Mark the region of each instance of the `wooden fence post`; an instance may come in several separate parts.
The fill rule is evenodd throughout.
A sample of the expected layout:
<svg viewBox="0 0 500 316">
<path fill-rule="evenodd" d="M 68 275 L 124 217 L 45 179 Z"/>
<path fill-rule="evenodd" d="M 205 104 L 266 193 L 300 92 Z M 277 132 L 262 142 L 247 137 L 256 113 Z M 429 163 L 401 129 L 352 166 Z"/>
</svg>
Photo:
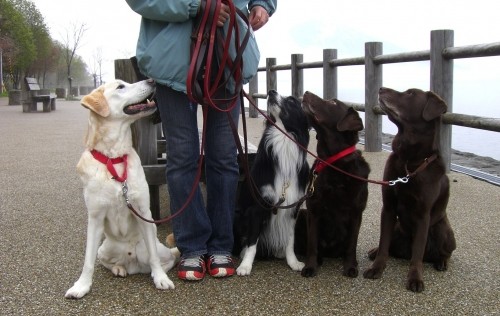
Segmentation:
<svg viewBox="0 0 500 316">
<path fill-rule="evenodd" d="M 454 43 L 454 34 L 453 30 L 436 30 L 431 31 L 430 56 L 430 67 L 431 71 L 430 78 L 430 90 L 439 95 L 447 104 L 449 113 L 453 113 L 453 59 L 447 59 L 443 57 L 443 50 L 449 47 L 453 47 Z M 440 144 L 441 152 L 446 168 L 447 173 L 451 170 L 451 148 L 452 128 L 452 124 L 442 124 L 441 127 Z"/>
<path fill-rule="evenodd" d="M 323 52 L 323 99 L 330 99 L 337 98 L 338 92 L 338 86 L 337 67 L 329 64 L 331 60 L 337 59 L 337 49 L 324 49 Z"/>
<path fill-rule="evenodd" d="M 303 69 L 298 68 L 298 64 L 303 62 L 303 54 L 292 54 L 291 59 L 291 92 L 294 97 L 298 98 L 302 98 L 304 92 L 303 89 Z"/>
<path fill-rule="evenodd" d="M 266 90 L 265 92 L 267 96 L 268 91 L 273 90 L 277 90 L 277 72 L 271 69 L 272 67 L 276 65 L 276 58 L 267 58 L 266 61 Z"/>
<path fill-rule="evenodd" d="M 374 112 L 373 108 L 378 104 L 378 98 L 379 90 L 382 85 L 382 80 L 383 76 L 382 69 L 382 65 L 375 64 L 373 59 L 375 56 L 382 55 L 383 49 L 383 44 L 380 42 L 370 42 L 365 44 L 365 151 L 370 152 L 378 152 L 382 150 L 382 117 Z"/>
<path fill-rule="evenodd" d="M 154 165 L 158 163 L 157 144 L 157 129 L 152 122 L 150 117 L 146 117 L 136 121 L 131 127 L 134 145 L 143 165 Z M 115 67 L 115 77 L 130 83 L 138 82 L 138 79 L 130 59 L 119 59 L 114 61 Z M 154 218 L 159 218 L 160 206 L 157 202 L 159 201 L 159 186 L 155 185 L 151 185 L 149 186 L 151 206 L 150 207 Z"/>
<path fill-rule="evenodd" d="M 256 108 L 254 108 L 259 106 L 258 105 L 258 98 L 253 97 L 255 96 L 253 95 L 258 93 L 258 72 L 251 80 L 249 83 L 249 92 L 250 100 L 254 103 L 255 107 L 249 103 L 249 117 L 252 118 L 257 118 L 258 116 L 258 112 Z"/>
</svg>

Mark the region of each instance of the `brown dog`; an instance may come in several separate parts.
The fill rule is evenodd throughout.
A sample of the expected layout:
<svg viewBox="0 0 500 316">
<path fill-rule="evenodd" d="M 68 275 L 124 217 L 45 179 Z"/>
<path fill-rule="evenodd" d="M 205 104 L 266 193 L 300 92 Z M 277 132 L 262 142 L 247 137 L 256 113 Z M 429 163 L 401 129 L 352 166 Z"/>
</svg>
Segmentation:
<svg viewBox="0 0 500 316">
<path fill-rule="evenodd" d="M 365 209 L 368 195 L 367 182 L 352 177 L 336 170 L 320 162 L 316 162 L 314 168 L 317 177 L 314 183 L 315 189 L 313 195 L 306 200 L 307 210 L 307 253 L 305 266 L 302 270 L 302 275 L 306 277 L 314 276 L 323 257 L 343 257 L 343 274 L 350 277 L 356 277 L 358 273 L 358 263 L 356 257 L 357 241 L 362 218 L 362 213 Z M 317 134 L 317 153 L 319 158 L 328 162 L 347 173 L 367 179 L 370 171 L 369 165 L 355 147 L 358 142 L 358 131 L 363 130 L 363 123 L 356 111 L 337 100 L 325 100 L 307 91 L 303 97 L 302 106 Z"/>
<path fill-rule="evenodd" d="M 364 277 L 372 279 L 380 278 L 386 266 L 388 255 L 411 260 L 406 287 L 413 292 L 421 292 L 424 288 L 423 277 L 423 261 L 432 262 L 437 270 L 442 271 L 447 269 L 447 262 L 456 246 L 454 234 L 447 218 L 446 209 L 449 197 L 449 182 L 440 153 L 439 137 L 441 121 L 441 115 L 447 111 L 447 104 L 436 94 L 415 89 L 400 92 L 386 88 L 380 88 L 379 95 L 381 106 L 393 123 L 397 125 L 398 132 L 392 143 L 392 152 L 386 163 L 384 174 L 384 180 L 392 180 L 407 175 L 408 182 L 382 187 L 383 203 L 379 247 L 369 251 L 369 258 L 374 260 L 372 266 L 364 272 Z"/>
</svg>

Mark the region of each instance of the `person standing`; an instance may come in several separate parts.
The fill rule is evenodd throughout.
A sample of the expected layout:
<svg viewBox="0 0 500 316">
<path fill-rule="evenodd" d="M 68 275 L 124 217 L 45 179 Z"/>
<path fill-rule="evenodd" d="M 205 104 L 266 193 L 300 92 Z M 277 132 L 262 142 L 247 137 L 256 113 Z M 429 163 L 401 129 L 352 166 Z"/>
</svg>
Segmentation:
<svg viewBox="0 0 500 316">
<path fill-rule="evenodd" d="M 186 201 L 195 180 L 199 155 L 199 135 L 197 123 L 198 104 L 192 103 L 186 93 L 186 82 L 190 59 L 190 50 L 193 21 L 199 13 L 200 0 L 125 0 L 131 9 L 142 16 L 136 54 L 139 69 L 142 74 L 156 81 L 156 99 L 166 143 L 167 160 L 166 175 L 170 199 L 170 207 L 172 213 L 181 208 Z M 183 212 L 173 219 L 172 225 L 177 247 L 181 253 L 181 259 L 178 266 L 178 278 L 185 280 L 202 280 L 207 272 L 214 277 L 225 277 L 233 275 L 235 270 L 231 253 L 233 246 L 233 220 L 239 174 L 237 159 L 237 149 L 230 124 L 226 113 L 209 108 L 206 122 L 205 166 L 207 201 L 205 206 L 199 184 L 191 201 Z M 247 14 L 251 27 L 255 32 L 265 25 L 277 8 L 277 0 L 233 0 L 234 6 Z M 217 27 L 223 27 L 229 17 L 229 8 L 223 3 L 217 22 Z M 239 100 L 231 111 L 231 117 L 237 126 L 239 118 L 240 107 Z M 251 47 L 245 49 L 255 49 L 258 57 L 256 46 Z M 255 65 L 253 76 L 258 71 Z M 251 77 L 243 80 L 249 81 Z"/>
</svg>

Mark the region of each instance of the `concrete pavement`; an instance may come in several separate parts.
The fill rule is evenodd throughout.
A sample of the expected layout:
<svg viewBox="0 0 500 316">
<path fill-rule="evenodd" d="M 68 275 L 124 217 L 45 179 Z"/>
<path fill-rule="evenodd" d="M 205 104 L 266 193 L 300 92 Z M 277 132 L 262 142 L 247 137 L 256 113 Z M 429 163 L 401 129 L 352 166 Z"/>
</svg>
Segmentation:
<svg viewBox="0 0 500 316">
<path fill-rule="evenodd" d="M 290 270 L 284 260 L 256 261 L 251 276 L 220 280 L 209 277 L 198 283 L 189 283 L 178 280 L 174 269 L 168 273 L 177 288 L 173 291 L 160 291 L 155 288 L 149 275 L 136 275 L 118 279 L 97 263 L 91 292 L 81 300 L 64 299 L 64 293 L 79 276 L 83 263 L 86 234 L 86 211 L 83 200 L 81 183 L 74 169 L 83 149 L 83 138 L 86 128 L 88 112 L 77 101 L 57 100 L 57 110 L 50 113 L 22 113 L 22 106 L 7 106 L 7 98 L 0 98 L 0 310 L 2 315 L 288 315 L 489 315 L 500 314 L 500 187 L 489 184 L 458 173 L 450 173 L 451 197 L 448 209 L 449 217 L 457 239 L 457 249 L 453 254 L 446 272 L 436 272 L 429 263 L 425 265 L 424 279 L 426 290 L 420 294 L 415 294 L 404 289 L 409 261 L 390 259 L 383 277 L 378 280 L 366 280 L 362 276 L 352 279 L 341 276 L 341 260 L 326 260 L 316 277 L 307 279 Z M 370 265 L 366 252 L 378 243 L 381 197 L 379 185 L 370 184 L 368 205 L 365 211 L 358 246 L 358 259 L 361 272 Z M 373 169 L 370 178 L 381 179 L 387 153 L 363 153 Z M 247 119 L 251 143 L 257 144 L 263 127 L 263 119 Z M 170 229 L 169 225 L 161 225 L 158 234 L 162 242 Z M 165 197 L 162 201 L 162 216 L 166 215 L 167 205 L 166 188 L 162 188 Z M 314 135 L 310 146 L 314 152 Z"/>
</svg>

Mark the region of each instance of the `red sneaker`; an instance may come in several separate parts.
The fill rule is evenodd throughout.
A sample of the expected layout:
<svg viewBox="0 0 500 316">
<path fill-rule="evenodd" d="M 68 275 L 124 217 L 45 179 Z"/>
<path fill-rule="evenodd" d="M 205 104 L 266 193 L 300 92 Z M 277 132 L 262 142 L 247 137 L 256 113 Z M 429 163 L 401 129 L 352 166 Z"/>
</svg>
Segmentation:
<svg viewBox="0 0 500 316">
<path fill-rule="evenodd" d="M 204 262 L 203 256 L 197 256 L 199 257 L 182 258 L 178 265 L 178 278 L 183 280 L 196 281 L 202 280 L 204 278 L 206 271 L 205 260 Z"/>
<path fill-rule="evenodd" d="M 233 258 L 229 255 L 210 255 L 207 261 L 207 266 L 209 274 L 214 277 L 228 277 L 234 275 L 235 269 Z"/>
</svg>

